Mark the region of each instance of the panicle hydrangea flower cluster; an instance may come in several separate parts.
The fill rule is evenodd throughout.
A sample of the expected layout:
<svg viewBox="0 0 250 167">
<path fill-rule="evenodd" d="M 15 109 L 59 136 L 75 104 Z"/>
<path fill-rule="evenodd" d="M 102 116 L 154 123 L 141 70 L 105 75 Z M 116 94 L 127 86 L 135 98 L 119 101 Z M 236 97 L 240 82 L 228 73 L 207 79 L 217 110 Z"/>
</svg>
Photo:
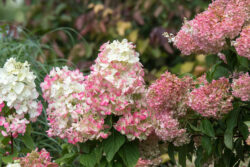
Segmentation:
<svg viewBox="0 0 250 167">
<path fill-rule="evenodd" d="M 240 75 L 238 79 L 233 79 L 233 82 L 231 86 L 232 86 L 232 92 L 233 96 L 240 98 L 243 101 L 250 101 L 250 78 L 249 73 L 245 73 L 245 74 Z"/>
<path fill-rule="evenodd" d="M 141 140 L 146 138 L 152 130 L 152 126 L 151 122 L 150 113 L 147 109 L 147 105 L 145 99 L 145 86 L 143 78 L 144 72 L 141 64 L 139 61 L 139 54 L 134 50 L 135 46 L 125 40 L 121 41 L 123 42 L 116 41 L 102 45 L 97 59 L 91 69 L 91 73 L 85 77 L 78 70 L 74 71 L 70 71 L 66 67 L 60 70 L 59 68 L 53 69 L 41 85 L 44 99 L 48 101 L 49 105 L 47 111 L 49 121 L 51 127 L 48 132 L 49 136 L 58 136 L 62 138 L 67 138 L 70 143 L 83 142 L 87 140 L 103 138 L 108 137 L 108 133 L 104 133 L 109 127 L 104 124 L 104 120 L 107 116 L 112 114 L 120 117 L 114 128 L 132 140 L 136 138 Z"/>
<path fill-rule="evenodd" d="M 198 14 L 193 20 L 186 21 L 183 26 L 174 39 L 174 43 L 177 47 L 177 48 L 181 50 L 184 55 L 188 55 L 194 53 L 217 53 L 225 47 L 227 38 L 232 40 L 239 34 L 244 24 L 249 18 L 249 0 L 214 0 L 209 6 L 207 10 L 202 13 Z"/>
<path fill-rule="evenodd" d="M 36 100 L 39 95 L 36 89 L 35 81 L 36 77 L 30 70 L 30 66 L 27 61 L 23 63 L 17 61 L 13 58 L 11 58 L 6 61 L 3 68 L 0 68 L 0 126 L 2 126 L 6 129 L 0 132 L 5 136 L 11 135 L 16 138 L 20 134 L 24 134 L 26 130 L 26 125 L 31 122 L 35 122 L 37 118 L 42 112 L 42 104 Z"/>
<path fill-rule="evenodd" d="M 35 150 L 30 153 L 28 153 L 25 157 L 19 158 L 17 158 L 13 164 L 8 164 L 7 167 L 58 167 L 59 165 L 51 161 L 50 153 L 43 149 L 39 152 L 38 153 L 38 149 Z"/>
<path fill-rule="evenodd" d="M 86 88 L 87 102 L 93 110 L 105 116 L 112 114 L 116 115 L 120 117 L 118 121 L 114 126 L 114 128 L 123 134 L 127 135 L 128 138 L 132 140 L 136 138 L 140 139 L 145 139 L 148 134 L 153 130 L 150 121 L 150 114 L 146 107 L 145 96 L 145 86 L 143 77 L 144 73 L 142 65 L 139 61 L 139 54 L 134 50 L 135 46 L 126 40 L 122 40 L 121 42 L 117 41 L 113 41 L 112 43 L 107 42 L 101 46 L 100 51 L 94 65 L 92 66 L 90 75 L 86 77 Z"/>
<path fill-rule="evenodd" d="M 233 44 L 234 45 L 236 50 L 239 55 L 244 57 L 248 58 L 249 61 L 250 59 L 250 25 L 249 25 L 245 27 L 240 34 L 240 37 L 235 40 L 237 41 L 233 42 Z"/>
<path fill-rule="evenodd" d="M 147 98 L 147 102 L 150 108 L 156 112 L 170 112 L 170 115 L 179 116 L 185 115 L 188 107 L 185 104 L 186 99 L 187 101 L 187 97 L 185 96 L 191 87 L 192 85 L 192 78 L 188 76 L 182 77 L 184 78 L 179 78 L 175 75 L 167 71 L 157 80 L 150 86 L 148 91 Z"/>
<path fill-rule="evenodd" d="M 79 70 L 71 71 L 66 67 L 64 67 L 61 69 L 57 67 L 52 70 L 46 77 L 41 85 L 42 90 L 44 99 L 47 100 L 48 104 L 47 112 L 50 128 L 48 131 L 48 136 L 57 136 L 68 139 L 68 142 L 74 144 L 78 142 L 83 142 L 90 139 L 90 140 L 97 139 L 101 137 L 107 137 L 107 134 L 102 133 L 104 121 L 104 118 L 97 113 L 93 112 L 89 106 L 86 102 L 85 93 L 84 78 L 83 74 Z"/>
<path fill-rule="evenodd" d="M 214 117 L 212 118 L 218 119 L 222 117 L 223 115 L 227 113 L 233 108 L 232 103 L 233 98 L 230 93 L 229 88 L 230 90 L 230 85 L 229 80 L 224 77 L 222 77 L 217 80 L 213 80 L 210 84 L 206 81 L 197 88 L 195 88 L 191 91 L 189 95 L 188 94 L 189 99 L 187 103 L 193 110 L 201 114 L 202 116 L 207 117 Z"/>
<path fill-rule="evenodd" d="M 161 76 L 158 80 L 150 86 L 147 95 L 147 102 L 150 109 L 153 114 L 154 126 L 156 135 L 162 140 L 171 142 L 174 141 L 174 144 L 178 146 L 183 144 L 189 142 L 189 140 L 185 129 L 182 129 L 179 123 L 178 119 L 186 114 L 188 107 L 186 104 L 187 98 L 187 94 L 192 85 L 192 78 L 187 76 L 183 78 L 179 78 L 173 74 L 167 72 Z M 182 138 L 183 140 L 177 139 Z"/>
</svg>

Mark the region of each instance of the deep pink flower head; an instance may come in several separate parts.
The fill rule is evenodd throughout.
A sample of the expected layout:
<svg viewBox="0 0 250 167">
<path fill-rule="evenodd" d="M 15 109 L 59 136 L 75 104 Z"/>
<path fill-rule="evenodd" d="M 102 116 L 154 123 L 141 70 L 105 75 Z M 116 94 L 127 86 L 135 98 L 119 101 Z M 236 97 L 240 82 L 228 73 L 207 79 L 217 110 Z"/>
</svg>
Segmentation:
<svg viewBox="0 0 250 167">
<path fill-rule="evenodd" d="M 158 79 L 150 86 L 147 95 L 147 102 L 152 112 L 172 112 L 171 115 L 186 115 L 187 105 L 185 105 L 185 101 L 187 100 L 187 96 L 186 95 L 191 87 L 192 83 L 192 78 L 187 76 L 183 77 L 184 78 L 179 78 L 175 75 L 167 71 Z"/>
<path fill-rule="evenodd" d="M 190 21 L 186 21 L 183 26 L 174 39 L 174 43 L 181 51 L 184 55 L 188 55 L 194 53 L 217 53 L 221 51 L 225 47 L 226 43 L 226 39 L 234 39 L 240 32 L 244 24 L 249 18 L 249 0 L 214 0 L 209 6 L 207 10 L 202 13 L 197 15 L 194 19 Z"/>
<path fill-rule="evenodd" d="M 199 88 L 197 88 L 193 89 L 189 95 L 189 99 L 187 104 L 195 111 L 205 117 L 212 117 L 217 119 L 221 118 L 224 114 L 228 113 L 233 107 L 232 106 L 232 99 L 233 99 L 229 91 L 230 87 L 230 85 L 229 80 L 223 77 L 217 80 L 214 80 L 210 83 L 206 82 L 203 84 L 201 84 Z"/>
<path fill-rule="evenodd" d="M 245 74 L 240 75 L 238 79 L 233 79 L 232 88 L 233 91 L 232 92 L 233 96 L 240 98 L 243 101 L 250 101 L 250 78 L 249 73 L 245 73 Z"/>
<path fill-rule="evenodd" d="M 248 58 L 249 61 L 250 59 L 250 25 L 249 25 L 245 27 L 244 27 L 241 33 L 240 32 L 240 37 L 236 39 L 237 40 L 233 43 L 238 54 L 241 56 Z"/>
</svg>

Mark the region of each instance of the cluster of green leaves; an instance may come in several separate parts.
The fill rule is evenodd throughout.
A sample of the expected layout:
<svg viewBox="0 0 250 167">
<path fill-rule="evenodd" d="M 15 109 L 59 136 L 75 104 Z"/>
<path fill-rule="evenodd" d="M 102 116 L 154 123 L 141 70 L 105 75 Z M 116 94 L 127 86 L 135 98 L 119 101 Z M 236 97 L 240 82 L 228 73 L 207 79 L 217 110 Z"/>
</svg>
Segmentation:
<svg viewBox="0 0 250 167">
<path fill-rule="evenodd" d="M 130 167 L 134 167 L 136 164 L 139 158 L 138 142 L 134 141 L 135 142 L 129 142 L 126 137 L 122 135 L 113 129 L 113 133 L 106 139 L 102 141 L 88 141 L 84 143 L 81 143 L 76 146 L 71 145 L 66 143 L 62 145 L 61 157 L 55 161 L 60 165 L 66 167 L 76 166 L 95 167 L 124 167 L 122 166 Z"/>
</svg>

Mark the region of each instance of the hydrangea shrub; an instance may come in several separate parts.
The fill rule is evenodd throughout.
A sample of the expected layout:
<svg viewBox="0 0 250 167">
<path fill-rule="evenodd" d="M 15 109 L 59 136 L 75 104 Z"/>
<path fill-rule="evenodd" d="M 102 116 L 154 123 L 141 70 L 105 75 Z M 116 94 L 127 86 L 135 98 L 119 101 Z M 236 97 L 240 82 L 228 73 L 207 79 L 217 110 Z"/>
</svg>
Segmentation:
<svg viewBox="0 0 250 167">
<path fill-rule="evenodd" d="M 250 86 L 249 67 L 249 17 L 250 5 L 248 0 L 214 0 L 209 6 L 207 10 L 199 14 L 192 20 L 186 21 L 176 36 L 170 35 L 171 41 L 184 55 L 203 54 L 216 57 L 214 63 L 205 74 L 197 78 L 191 75 L 179 76 L 168 71 L 165 72 L 151 84 L 147 85 L 144 80 L 144 70 L 134 44 L 126 40 L 109 42 L 103 44 L 98 55 L 88 74 L 84 74 L 78 69 L 71 69 L 66 66 L 52 68 L 40 84 L 42 98 L 46 104 L 44 115 L 48 128 L 45 135 L 49 141 L 60 145 L 60 157 L 53 161 L 50 153 L 43 149 L 39 152 L 36 150 L 24 156 L 14 151 L 15 140 L 20 140 L 30 148 L 36 147 L 31 137 L 34 132 L 25 126 L 36 121 L 38 116 L 42 113 L 42 103 L 38 101 L 39 94 L 36 88 L 35 81 L 36 77 L 31 70 L 28 62 L 21 63 L 12 58 L 8 59 L 5 64 L 0 70 L 0 111 L 1 143 L 11 144 L 11 152 L 1 152 L 5 164 L 9 167 L 37 166 L 41 167 L 64 166 L 80 166 L 89 167 L 110 166 L 141 167 L 163 165 L 165 162 L 161 155 L 167 153 L 169 158 L 168 165 L 180 165 L 185 167 L 188 159 L 197 167 L 206 166 L 238 166 L 249 157 Z M 24 135 L 21 139 L 18 134 Z M 11 140 L 4 140 L 11 137 Z M 20 146 L 16 146 L 17 151 Z"/>
</svg>

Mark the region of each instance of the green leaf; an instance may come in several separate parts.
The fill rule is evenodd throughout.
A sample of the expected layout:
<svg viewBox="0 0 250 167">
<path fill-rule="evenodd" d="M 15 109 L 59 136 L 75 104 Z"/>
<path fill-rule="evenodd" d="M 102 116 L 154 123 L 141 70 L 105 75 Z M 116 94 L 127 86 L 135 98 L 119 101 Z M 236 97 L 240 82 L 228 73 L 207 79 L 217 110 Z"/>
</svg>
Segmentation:
<svg viewBox="0 0 250 167">
<path fill-rule="evenodd" d="M 199 147 L 196 153 L 195 167 L 201 167 L 202 166 L 201 162 L 203 154 L 203 150 L 202 147 Z"/>
<path fill-rule="evenodd" d="M 178 159 L 179 163 L 182 167 L 186 167 L 186 154 L 187 156 L 186 146 L 183 146 L 179 148 L 178 153 Z"/>
<path fill-rule="evenodd" d="M 88 167 L 93 167 L 97 164 L 99 164 L 102 157 L 102 147 L 98 146 L 96 146 L 91 153 L 81 155 L 79 159 L 80 159 L 80 163 L 85 166 Z"/>
<path fill-rule="evenodd" d="M 249 127 L 250 127 L 250 121 L 245 121 L 244 124 Z"/>
<path fill-rule="evenodd" d="M 81 155 L 79 159 L 81 164 L 87 167 L 95 167 L 96 163 L 96 157 L 94 156 L 96 156 L 94 152 L 93 150 L 93 152 L 89 154 L 85 154 Z"/>
<path fill-rule="evenodd" d="M 240 65 L 248 69 L 249 67 L 248 63 L 248 59 L 244 57 L 237 55 L 238 63 L 239 61 Z"/>
<path fill-rule="evenodd" d="M 219 79 L 219 78 L 224 76 L 227 77 L 229 76 L 230 72 L 228 69 L 222 66 L 217 66 L 216 70 L 214 71 L 213 76 L 212 78 L 216 80 Z"/>
<path fill-rule="evenodd" d="M 201 123 L 201 127 L 200 128 L 202 132 L 203 133 L 211 137 L 215 137 L 215 133 L 213 127 L 213 126 L 209 120 L 205 119 L 206 120 L 202 120 Z"/>
<path fill-rule="evenodd" d="M 36 145 L 33 140 L 30 134 L 29 133 L 25 133 L 24 136 L 22 136 L 20 137 L 28 149 L 29 148 L 30 150 L 34 150 L 36 147 Z"/>
<path fill-rule="evenodd" d="M 18 156 L 18 154 L 19 153 L 15 152 L 13 154 L 3 157 L 2 156 L 2 161 L 7 164 L 8 163 L 14 162 L 12 161 L 15 159 L 12 159 Z"/>
<path fill-rule="evenodd" d="M 171 160 L 175 165 L 176 163 L 174 155 L 174 147 L 172 143 L 171 142 L 168 146 L 168 154 Z"/>
<path fill-rule="evenodd" d="M 102 159 L 99 165 L 99 167 L 106 167 L 107 163 L 108 162 L 104 159 Z"/>
<path fill-rule="evenodd" d="M 233 130 L 234 128 L 237 124 L 238 115 L 239 111 L 238 112 L 238 107 L 237 107 L 230 112 L 226 121 L 227 128 L 224 135 L 224 142 L 227 148 L 231 149 L 232 151 L 233 147 Z"/>
<path fill-rule="evenodd" d="M 113 166 L 116 167 L 123 167 L 122 163 L 118 162 L 115 162 Z"/>
<path fill-rule="evenodd" d="M 212 150 L 212 144 L 211 139 L 207 136 L 202 136 L 202 138 L 201 142 L 202 146 L 209 156 L 211 154 Z"/>
<path fill-rule="evenodd" d="M 218 62 L 212 66 L 212 67 L 208 72 L 207 70 L 206 77 L 207 81 L 210 82 L 213 80 L 215 71 L 216 71 L 217 67 L 218 66 L 223 62 L 220 61 Z"/>
<path fill-rule="evenodd" d="M 247 139 L 249 134 L 248 127 L 247 125 L 241 122 L 241 124 L 240 122 L 238 128 L 239 126 L 239 130 L 245 140 Z"/>
<path fill-rule="evenodd" d="M 120 148 L 124 143 L 125 141 L 125 137 L 116 131 L 114 131 L 111 136 L 107 139 L 103 141 L 103 147 L 105 154 L 106 152 L 106 157 L 109 163 L 113 158 L 116 153 L 117 153 Z"/>
<path fill-rule="evenodd" d="M 237 155 L 236 153 L 237 157 L 238 157 L 242 160 L 244 160 L 244 147 L 243 143 L 244 143 L 242 138 L 238 138 L 235 142 L 235 148 Z"/>
<path fill-rule="evenodd" d="M 201 130 L 201 129 L 194 126 L 190 123 L 189 124 L 190 128 L 196 132 L 200 132 Z"/>
<path fill-rule="evenodd" d="M 136 165 L 140 155 L 139 152 L 137 144 L 136 145 L 133 141 L 133 143 L 128 143 L 124 145 L 123 146 L 119 151 L 118 153 L 120 157 L 121 157 L 123 161 L 126 166 L 127 167 L 134 167 Z"/>
<path fill-rule="evenodd" d="M 67 161 L 65 162 L 69 161 L 77 155 L 74 153 L 69 153 L 64 155 L 60 158 L 58 160 L 57 158 L 55 162 L 57 163 L 61 163 Z"/>
<path fill-rule="evenodd" d="M 97 146 L 94 150 L 94 153 L 96 158 L 96 162 L 98 165 L 100 161 L 101 161 L 103 153 L 102 155 L 102 151 L 103 151 L 101 146 Z"/>
</svg>

